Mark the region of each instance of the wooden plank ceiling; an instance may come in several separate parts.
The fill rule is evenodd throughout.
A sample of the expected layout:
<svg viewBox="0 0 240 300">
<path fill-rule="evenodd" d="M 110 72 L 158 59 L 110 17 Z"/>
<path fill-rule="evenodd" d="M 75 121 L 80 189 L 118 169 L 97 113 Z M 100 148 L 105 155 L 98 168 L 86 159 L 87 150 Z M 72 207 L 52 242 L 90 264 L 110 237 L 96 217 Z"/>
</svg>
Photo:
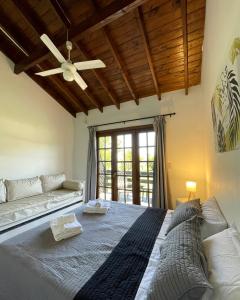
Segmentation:
<svg viewBox="0 0 240 300">
<path fill-rule="evenodd" d="M 103 106 L 114 105 L 120 110 L 120 103 L 134 99 L 137 106 L 140 98 L 157 94 L 160 100 L 162 93 L 184 88 L 187 95 L 189 87 L 200 83 L 201 75 L 201 64 L 205 14 L 205 0 L 59 0 L 0 0 L 0 50 L 10 58 L 15 64 L 15 74 L 25 72 L 69 112 L 74 116 L 80 111 L 88 115 L 88 110 L 96 108 L 103 112 Z M 69 39 L 73 42 L 72 61 L 80 61 L 99 58 L 106 64 L 106 68 L 93 70 L 81 71 L 81 75 L 89 87 L 84 91 L 74 82 L 65 82 L 61 75 L 53 75 L 45 78 L 35 75 L 36 71 L 59 67 L 59 63 L 42 43 L 39 37 L 42 33 L 47 33 L 66 58 L 66 51 L 64 43 L 66 39 L 67 27 L 69 31 Z"/>
</svg>

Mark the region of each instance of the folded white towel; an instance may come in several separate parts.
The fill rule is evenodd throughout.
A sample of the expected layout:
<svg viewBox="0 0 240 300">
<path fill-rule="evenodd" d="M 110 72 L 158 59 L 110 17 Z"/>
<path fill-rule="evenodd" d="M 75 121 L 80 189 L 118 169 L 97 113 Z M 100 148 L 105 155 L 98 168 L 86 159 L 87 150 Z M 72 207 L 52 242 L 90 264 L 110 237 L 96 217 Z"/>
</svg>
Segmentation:
<svg viewBox="0 0 240 300">
<path fill-rule="evenodd" d="M 94 200 L 89 200 L 89 203 L 88 201 L 87 206 L 92 207 L 105 207 L 110 208 L 111 205 L 109 201 L 105 201 L 101 199 L 98 199 Z"/>
<path fill-rule="evenodd" d="M 84 209 L 84 213 L 95 214 L 106 214 L 108 212 L 109 208 L 110 207 L 98 207 L 90 206 L 86 205 Z"/>
<path fill-rule="evenodd" d="M 77 221 L 75 214 L 67 214 L 69 215 L 64 215 L 59 217 L 55 219 L 50 222 L 50 226 L 55 240 L 58 241 L 74 236 L 81 233 L 83 231 L 82 228 L 81 224 Z"/>
</svg>

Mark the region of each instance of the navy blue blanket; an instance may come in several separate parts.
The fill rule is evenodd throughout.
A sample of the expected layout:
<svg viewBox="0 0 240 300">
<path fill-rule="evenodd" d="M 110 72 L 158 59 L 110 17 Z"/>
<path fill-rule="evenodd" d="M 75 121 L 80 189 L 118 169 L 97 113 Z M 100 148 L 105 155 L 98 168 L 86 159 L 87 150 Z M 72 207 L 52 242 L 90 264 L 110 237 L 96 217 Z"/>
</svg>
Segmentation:
<svg viewBox="0 0 240 300">
<path fill-rule="evenodd" d="M 97 271 L 80 290 L 73 300 L 130 300 L 134 299 L 148 263 L 156 239 L 160 230 L 166 214 L 166 210 L 161 209 L 147 208 L 144 212 L 134 223 L 123 237 L 107 259 Z"/>
</svg>

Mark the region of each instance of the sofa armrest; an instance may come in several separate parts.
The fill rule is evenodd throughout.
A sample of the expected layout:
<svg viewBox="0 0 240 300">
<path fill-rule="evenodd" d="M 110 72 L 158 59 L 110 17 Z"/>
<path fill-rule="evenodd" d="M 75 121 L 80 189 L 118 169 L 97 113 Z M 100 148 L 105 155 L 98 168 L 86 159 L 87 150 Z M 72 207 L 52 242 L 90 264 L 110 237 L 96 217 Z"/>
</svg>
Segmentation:
<svg viewBox="0 0 240 300">
<path fill-rule="evenodd" d="M 83 191 L 85 186 L 85 182 L 84 181 L 76 180 L 65 180 L 63 183 L 63 188 L 65 189 L 77 191 Z"/>
</svg>

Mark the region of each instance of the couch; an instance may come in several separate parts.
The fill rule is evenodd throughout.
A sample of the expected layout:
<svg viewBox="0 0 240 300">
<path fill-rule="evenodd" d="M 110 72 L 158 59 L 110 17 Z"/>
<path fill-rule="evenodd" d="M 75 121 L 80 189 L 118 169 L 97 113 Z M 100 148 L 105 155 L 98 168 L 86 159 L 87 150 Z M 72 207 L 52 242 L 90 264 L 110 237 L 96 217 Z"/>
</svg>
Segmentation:
<svg viewBox="0 0 240 300">
<path fill-rule="evenodd" d="M 73 180 L 66 180 L 65 174 L 57 174 L 55 175 L 43 175 L 39 177 L 38 176 L 31 178 L 15 180 L 4 180 L 0 179 L 0 232 L 2 232 L 18 225 L 65 207 L 84 201 L 84 182 Z"/>
</svg>

